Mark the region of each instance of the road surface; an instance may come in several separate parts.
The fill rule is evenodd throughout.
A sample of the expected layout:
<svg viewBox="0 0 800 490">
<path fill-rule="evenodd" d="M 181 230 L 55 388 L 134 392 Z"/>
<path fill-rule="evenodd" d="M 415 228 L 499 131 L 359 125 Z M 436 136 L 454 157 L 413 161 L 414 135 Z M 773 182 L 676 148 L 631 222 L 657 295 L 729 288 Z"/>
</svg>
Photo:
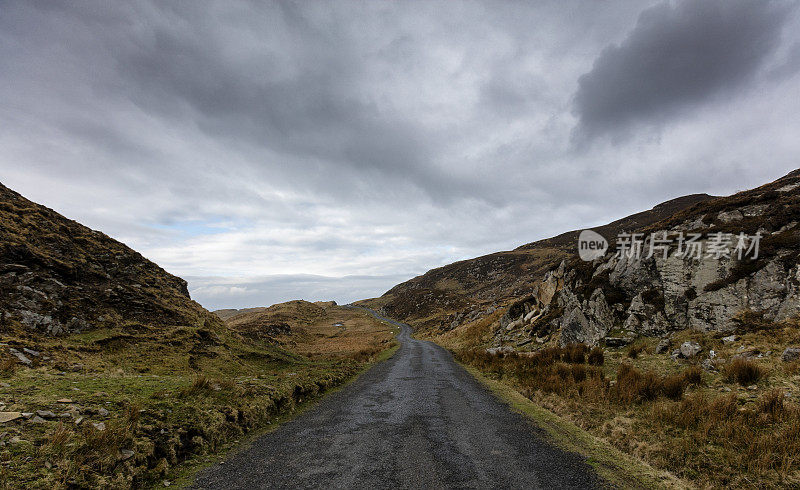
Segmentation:
<svg viewBox="0 0 800 490">
<path fill-rule="evenodd" d="M 592 488 L 600 486 L 600 481 L 580 456 L 560 450 L 544 441 L 541 430 L 499 401 L 453 360 L 446 350 L 432 343 L 410 338 L 410 327 L 391 321 L 402 328 L 398 338 L 403 344 L 392 358 L 373 367 L 345 388 L 324 398 L 317 406 L 261 438 L 225 462 L 207 469 L 198 476 L 194 487 L 213 489 L 259 488 Z"/>
</svg>

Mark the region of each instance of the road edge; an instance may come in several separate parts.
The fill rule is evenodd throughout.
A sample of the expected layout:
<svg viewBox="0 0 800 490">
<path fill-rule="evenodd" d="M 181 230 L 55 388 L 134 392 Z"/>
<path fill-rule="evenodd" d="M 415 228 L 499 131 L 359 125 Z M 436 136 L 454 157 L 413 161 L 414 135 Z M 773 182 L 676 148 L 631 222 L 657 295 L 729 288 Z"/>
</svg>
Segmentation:
<svg viewBox="0 0 800 490">
<path fill-rule="evenodd" d="M 636 458 L 623 452 L 567 420 L 544 408 L 537 405 L 510 386 L 489 378 L 473 367 L 458 363 L 462 367 L 472 376 L 512 410 L 524 416 L 546 432 L 549 441 L 558 447 L 584 456 L 601 479 L 613 488 L 664 488 L 675 489 L 692 488 L 690 485 L 668 472 L 659 470 Z"/>
<path fill-rule="evenodd" d="M 248 449 L 258 439 L 270 433 L 315 407 L 331 395 L 346 388 L 368 371 L 393 357 L 402 344 L 398 341 L 397 344 L 384 350 L 377 355 L 374 361 L 368 364 L 341 383 L 312 398 L 294 406 L 293 410 L 288 411 L 278 414 L 271 423 L 247 433 L 236 442 L 232 442 L 212 454 L 198 455 L 180 464 L 182 468 L 174 476 L 170 486 L 179 489 L 191 488 L 201 472 L 212 466 L 223 462 L 239 453 Z M 159 482 L 153 482 L 152 488 L 160 487 Z M 397 338 L 399 332 L 394 335 Z"/>
</svg>

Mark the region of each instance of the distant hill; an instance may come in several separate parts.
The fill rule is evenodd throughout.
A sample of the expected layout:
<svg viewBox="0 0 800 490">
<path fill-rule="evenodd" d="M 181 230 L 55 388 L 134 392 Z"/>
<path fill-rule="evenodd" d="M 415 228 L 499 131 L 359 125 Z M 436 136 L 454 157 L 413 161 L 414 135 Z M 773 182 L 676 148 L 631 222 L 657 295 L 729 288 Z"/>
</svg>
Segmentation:
<svg viewBox="0 0 800 490">
<path fill-rule="evenodd" d="M 176 325 L 183 324 L 201 325 L 207 322 L 220 322 L 216 318 L 189 297 L 186 281 L 167 272 L 132 249 L 100 232 L 88 228 L 24 197 L 0 184 L 0 322 L 17 322 L 31 331 L 52 334 L 76 332 L 102 326 L 120 325 L 127 322 Z"/>
</svg>

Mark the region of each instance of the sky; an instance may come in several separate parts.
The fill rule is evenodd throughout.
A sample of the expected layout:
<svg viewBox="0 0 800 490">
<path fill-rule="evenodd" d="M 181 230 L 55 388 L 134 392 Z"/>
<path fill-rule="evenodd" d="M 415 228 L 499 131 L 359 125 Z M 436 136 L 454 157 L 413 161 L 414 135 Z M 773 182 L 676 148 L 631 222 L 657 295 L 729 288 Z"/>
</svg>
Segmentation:
<svg viewBox="0 0 800 490">
<path fill-rule="evenodd" d="M 209 309 L 266 305 L 293 299 L 350 301 L 378 296 L 399 282 L 454 261 L 508 249 L 569 230 L 599 225 L 682 195 L 697 193 L 724 195 L 766 183 L 800 166 L 800 10 L 796 1 L 742 0 L 480 2 L 476 1 L 320 2 L 191 1 L 53 2 L 0 0 L 0 182 L 29 198 L 125 243 L 171 272 L 188 280 L 191 296 Z"/>
</svg>

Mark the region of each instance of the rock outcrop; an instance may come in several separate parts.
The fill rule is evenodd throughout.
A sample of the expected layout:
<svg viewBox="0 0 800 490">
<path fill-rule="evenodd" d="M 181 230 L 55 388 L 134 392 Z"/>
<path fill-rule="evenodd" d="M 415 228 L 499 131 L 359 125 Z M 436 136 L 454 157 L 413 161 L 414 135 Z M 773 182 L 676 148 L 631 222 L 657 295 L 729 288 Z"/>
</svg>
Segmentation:
<svg viewBox="0 0 800 490">
<path fill-rule="evenodd" d="M 548 272 L 545 279 L 529 298 L 511 306 L 506 314 L 511 321 L 502 327 L 498 336 L 501 342 L 509 337 L 505 330 L 524 327 L 525 331 L 515 339 L 518 343 L 541 337 L 542 332 L 559 333 L 559 343 L 583 342 L 594 345 L 608 338 L 619 344 L 639 336 L 664 336 L 675 330 L 732 331 L 755 314 L 761 321 L 778 322 L 800 315 L 800 235 L 797 224 L 800 219 L 800 197 L 795 190 L 800 181 L 800 175 L 795 172 L 775 182 L 754 190 L 700 204 L 673 217 L 631 232 L 641 232 L 645 239 L 643 250 L 649 250 L 648 237 L 663 237 L 676 244 L 684 232 L 700 233 L 703 250 L 709 250 L 710 237 L 717 233 L 760 235 L 758 257 L 748 256 L 704 254 L 681 256 L 676 245 L 652 254 L 634 255 L 610 253 L 590 263 L 573 259 Z"/>
<path fill-rule="evenodd" d="M 134 322 L 153 324 L 201 324 L 220 321 L 189 298 L 186 281 L 169 273 L 121 243 L 64 217 L 52 210 L 32 202 L 0 184 L 0 329 L 15 322 L 30 330 L 53 335 L 82 331 L 97 326 L 119 325 Z"/>
</svg>

